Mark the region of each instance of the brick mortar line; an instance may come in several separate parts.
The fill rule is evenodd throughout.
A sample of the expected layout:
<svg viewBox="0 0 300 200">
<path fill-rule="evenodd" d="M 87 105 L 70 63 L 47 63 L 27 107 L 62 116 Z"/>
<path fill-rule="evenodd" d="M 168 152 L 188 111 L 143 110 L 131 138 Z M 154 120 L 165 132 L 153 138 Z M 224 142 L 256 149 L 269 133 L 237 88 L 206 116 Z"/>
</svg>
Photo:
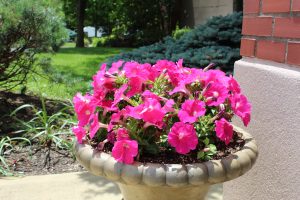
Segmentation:
<svg viewBox="0 0 300 200">
<path fill-rule="evenodd" d="M 259 0 L 259 15 L 263 14 L 262 13 L 262 0 Z"/>
<path fill-rule="evenodd" d="M 290 0 L 290 16 L 294 15 L 293 14 L 292 8 L 293 0 Z"/>
<path fill-rule="evenodd" d="M 251 39 L 262 40 L 273 41 L 286 42 L 284 41 L 293 42 L 300 42 L 300 38 L 283 38 L 279 37 L 265 36 L 259 36 L 247 35 L 243 35 L 243 38 L 246 39 Z"/>
<path fill-rule="evenodd" d="M 250 14 L 244 14 L 243 17 L 246 18 L 251 18 L 258 17 L 256 18 L 263 17 L 283 17 L 287 18 L 300 17 L 300 11 L 296 11 L 298 12 L 293 12 L 291 15 L 290 12 L 286 13 L 267 13 L 260 15 L 252 13 Z"/>
<path fill-rule="evenodd" d="M 284 62 L 286 63 L 287 62 L 288 48 L 288 42 L 286 42 L 285 45 L 285 53 Z"/>
</svg>

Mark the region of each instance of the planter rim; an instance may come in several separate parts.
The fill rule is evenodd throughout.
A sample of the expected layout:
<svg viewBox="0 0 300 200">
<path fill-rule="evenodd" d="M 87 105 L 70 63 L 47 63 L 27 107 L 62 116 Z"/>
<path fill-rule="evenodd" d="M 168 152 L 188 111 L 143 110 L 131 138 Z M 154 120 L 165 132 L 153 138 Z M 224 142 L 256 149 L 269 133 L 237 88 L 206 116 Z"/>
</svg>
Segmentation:
<svg viewBox="0 0 300 200">
<path fill-rule="evenodd" d="M 129 165 L 117 162 L 110 154 L 93 149 L 90 145 L 75 143 L 74 148 L 75 155 L 78 161 L 89 171 L 93 174 L 99 176 L 103 176 L 110 180 L 118 182 L 122 184 L 135 185 L 162 186 L 176 187 L 183 186 L 197 186 L 205 184 L 214 184 L 231 180 L 236 178 L 244 174 L 252 168 L 258 156 L 258 148 L 255 140 L 252 135 L 240 128 L 234 126 L 234 130 L 242 134 L 245 141 L 245 144 L 242 149 L 228 156 L 218 160 L 212 160 L 201 163 L 183 164 L 171 164 L 149 163 L 134 162 L 133 164 Z"/>
</svg>

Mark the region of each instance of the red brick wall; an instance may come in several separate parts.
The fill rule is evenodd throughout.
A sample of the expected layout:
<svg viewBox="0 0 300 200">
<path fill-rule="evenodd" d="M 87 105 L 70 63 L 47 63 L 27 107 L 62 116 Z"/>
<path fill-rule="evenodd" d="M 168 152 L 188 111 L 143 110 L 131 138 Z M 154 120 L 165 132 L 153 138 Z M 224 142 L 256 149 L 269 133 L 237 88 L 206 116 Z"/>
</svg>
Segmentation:
<svg viewBox="0 0 300 200">
<path fill-rule="evenodd" d="M 261 59 L 270 60 L 278 62 L 296 65 L 300 65 L 300 0 L 244 0 L 244 13 L 242 33 L 243 37 L 241 43 L 240 55 L 247 57 L 256 57 Z"/>
</svg>

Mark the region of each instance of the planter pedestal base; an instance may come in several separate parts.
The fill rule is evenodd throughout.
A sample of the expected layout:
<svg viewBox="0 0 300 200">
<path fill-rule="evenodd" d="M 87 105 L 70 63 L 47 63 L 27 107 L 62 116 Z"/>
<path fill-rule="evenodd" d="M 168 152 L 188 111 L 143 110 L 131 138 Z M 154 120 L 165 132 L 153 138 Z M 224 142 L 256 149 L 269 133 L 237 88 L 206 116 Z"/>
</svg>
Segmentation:
<svg viewBox="0 0 300 200">
<path fill-rule="evenodd" d="M 206 184 L 202 186 L 170 187 L 164 187 L 166 186 L 158 187 L 152 187 L 140 185 L 129 185 L 118 183 L 120 189 L 122 193 L 124 200 L 181 200 L 185 199 L 198 200 L 204 200 L 206 195 L 207 195 L 210 185 Z"/>
</svg>

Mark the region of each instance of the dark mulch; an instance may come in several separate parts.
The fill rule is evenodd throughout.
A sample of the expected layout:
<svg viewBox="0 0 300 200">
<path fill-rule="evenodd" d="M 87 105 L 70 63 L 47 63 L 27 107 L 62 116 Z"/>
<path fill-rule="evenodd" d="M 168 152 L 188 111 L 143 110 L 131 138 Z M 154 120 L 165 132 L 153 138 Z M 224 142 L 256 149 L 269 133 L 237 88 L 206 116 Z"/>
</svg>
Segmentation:
<svg viewBox="0 0 300 200">
<path fill-rule="evenodd" d="M 205 162 L 205 160 L 197 159 L 197 151 L 191 151 L 189 154 L 185 155 L 179 154 L 173 151 L 171 151 L 167 149 L 161 149 L 160 153 L 156 155 L 146 154 L 141 155 L 138 160 L 140 162 L 146 163 L 148 162 L 152 163 L 171 164 L 177 164 L 200 163 Z M 232 141 L 227 145 L 223 142 L 219 140 L 216 142 L 217 154 L 212 157 L 212 159 L 217 159 L 215 160 L 221 159 L 227 156 L 240 150 L 241 150 L 245 143 L 245 139 L 242 139 L 242 134 L 240 133 L 234 132 Z M 104 151 L 108 153 L 112 153 L 111 152 L 113 145 L 107 143 L 104 148 Z M 198 147 L 198 149 L 202 149 L 204 147 Z"/>
<path fill-rule="evenodd" d="M 14 150 L 5 153 L 6 160 L 11 169 L 14 174 L 34 175 L 55 174 L 61 173 L 72 172 L 85 171 L 85 169 L 81 166 L 79 164 L 69 152 L 65 150 L 59 150 L 52 145 L 50 148 L 46 147 L 41 147 L 37 144 L 30 146 L 26 146 L 22 147 L 22 145 L 16 146 Z"/>
<path fill-rule="evenodd" d="M 41 109 L 42 105 L 40 97 L 32 95 L 20 94 L 10 92 L 6 92 L 0 91 L 0 136 L 6 135 L 13 136 L 15 131 L 20 130 L 21 127 L 14 117 L 10 115 L 14 110 L 21 106 L 25 104 L 31 104 L 37 108 Z M 57 100 L 45 99 L 45 102 L 47 109 L 48 114 L 50 115 L 60 110 L 65 107 L 64 102 Z M 16 116 L 18 119 L 26 121 L 32 119 L 34 114 L 31 109 L 23 109 L 18 112 Z"/>
<path fill-rule="evenodd" d="M 69 172 L 75 172 L 84 170 L 75 160 L 71 153 L 66 150 L 57 149 L 53 144 L 49 149 L 47 146 L 42 146 L 38 143 L 35 143 L 30 146 L 25 146 L 20 143 L 14 143 L 14 150 L 5 152 L 4 156 L 13 173 L 17 174 L 32 175 L 51 174 Z M 10 92 L 0 92 L 0 136 L 7 136 L 14 137 L 23 135 L 16 134 L 15 132 L 23 128 L 21 126 L 14 117 L 10 116 L 10 113 L 20 106 L 26 104 L 34 105 L 36 108 L 41 109 L 42 105 L 40 97 L 36 96 L 22 94 L 18 94 Z M 45 99 L 45 102 L 48 115 L 51 115 L 59 111 L 65 107 L 64 102 L 57 100 Z M 27 122 L 35 116 L 31 109 L 22 109 L 17 114 L 17 118 Z"/>
</svg>

